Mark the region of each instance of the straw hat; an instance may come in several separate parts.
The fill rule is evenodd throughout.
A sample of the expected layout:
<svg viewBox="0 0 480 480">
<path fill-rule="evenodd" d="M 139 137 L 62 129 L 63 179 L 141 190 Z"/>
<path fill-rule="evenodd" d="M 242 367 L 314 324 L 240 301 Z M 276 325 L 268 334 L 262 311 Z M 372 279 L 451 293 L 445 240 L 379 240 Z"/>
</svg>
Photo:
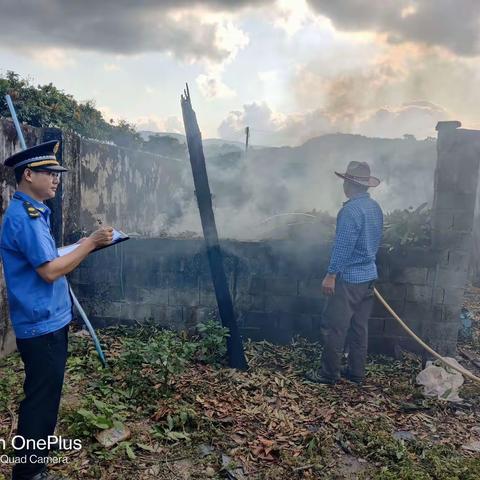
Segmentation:
<svg viewBox="0 0 480 480">
<path fill-rule="evenodd" d="M 370 175 L 370 169 L 369 164 L 365 162 L 351 161 L 347 167 L 347 171 L 344 173 L 335 172 L 336 175 L 352 183 L 368 187 L 375 187 L 380 184 L 380 180 L 377 178 Z"/>
</svg>

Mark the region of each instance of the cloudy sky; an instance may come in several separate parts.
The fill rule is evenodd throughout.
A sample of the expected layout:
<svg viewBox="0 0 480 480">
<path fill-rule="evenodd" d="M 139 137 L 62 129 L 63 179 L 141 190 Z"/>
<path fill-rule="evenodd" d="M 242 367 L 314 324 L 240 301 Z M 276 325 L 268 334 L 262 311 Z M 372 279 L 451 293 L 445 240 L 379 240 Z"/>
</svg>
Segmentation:
<svg viewBox="0 0 480 480">
<path fill-rule="evenodd" d="M 434 126 L 439 119 L 458 119 L 467 127 L 480 129 L 480 0 L 270 0 L 0 0 L 0 74 L 10 69 L 31 78 L 34 83 L 52 83 L 81 100 L 93 99 L 107 118 L 125 119 L 136 124 L 139 129 L 183 132 L 179 99 L 185 82 L 189 83 L 193 101 L 204 137 L 220 137 L 230 140 L 242 140 L 245 126 L 250 126 L 252 144 L 296 145 L 313 136 L 340 131 L 383 137 L 400 137 L 407 132 L 421 138 L 435 135 Z"/>
</svg>

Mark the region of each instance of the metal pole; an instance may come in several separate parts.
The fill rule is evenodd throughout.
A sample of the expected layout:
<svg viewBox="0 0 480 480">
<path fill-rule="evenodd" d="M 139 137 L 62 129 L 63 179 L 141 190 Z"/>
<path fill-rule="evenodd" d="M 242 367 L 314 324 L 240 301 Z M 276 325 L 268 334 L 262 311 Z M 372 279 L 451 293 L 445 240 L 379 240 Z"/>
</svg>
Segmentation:
<svg viewBox="0 0 480 480">
<path fill-rule="evenodd" d="M 18 138 L 19 139 L 22 150 L 25 150 L 27 147 L 24 138 L 23 133 L 20 126 L 10 95 L 6 94 L 5 97 L 16 129 Z"/>
</svg>

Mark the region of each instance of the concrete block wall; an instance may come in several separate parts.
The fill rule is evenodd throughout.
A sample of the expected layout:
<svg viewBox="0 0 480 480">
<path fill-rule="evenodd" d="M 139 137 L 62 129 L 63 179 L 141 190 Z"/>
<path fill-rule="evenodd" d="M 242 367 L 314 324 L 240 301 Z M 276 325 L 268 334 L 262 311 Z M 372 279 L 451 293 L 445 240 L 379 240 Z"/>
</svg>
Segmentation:
<svg viewBox="0 0 480 480">
<path fill-rule="evenodd" d="M 435 196 L 432 215 L 433 239 L 431 248 L 390 255 L 383 252 L 379 255 L 379 289 L 410 326 L 443 354 L 453 354 L 455 350 L 463 290 L 466 283 L 477 187 L 480 152 L 480 132 L 458 128 L 458 122 L 441 122 L 438 127 L 438 158 L 435 176 Z M 202 240 L 185 240 L 141 237 L 92 255 L 71 277 L 87 311 L 99 326 L 120 322 L 141 322 L 148 319 L 177 328 L 187 328 L 207 317 L 216 305 Z M 161 226 L 177 208 L 175 185 L 184 172 L 184 166 L 144 152 L 135 152 L 87 140 L 52 129 L 33 129 L 26 127 L 27 145 L 33 145 L 49 138 L 62 138 L 62 161 L 72 170 L 65 178 L 61 201 L 53 205 L 55 234 L 58 243 L 69 243 L 77 239 L 83 230 L 91 230 L 99 219 L 130 232 L 137 232 L 144 237 L 161 236 Z M 320 293 L 320 284 L 325 271 L 330 246 L 280 242 L 262 243 L 222 242 L 227 273 L 242 332 L 252 337 L 285 343 L 298 333 L 313 339 L 318 338 L 324 300 Z M 397 346 L 416 348 L 377 305 L 371 320 L 371 345 L 374 350 L 391 352 Z M 0 356 L 14 345 L 8 320 L 4 282 L 0 274 Z M 19 149 L 12 122 L 1 120 L 0 125 L 0 154 L 3 158 Z M 0 179 L 2 183 L 2 214 L 14 189 L 13 174 L 0 167 Z"/>
<path fill-rule="evenodd" d="M 210 316 L 216 316 L 216 302 L 205 252 L 203 240 L 157 239 L 136 238 L 122 244 L 93 254 L 71 277 L 72 285 L 93 323 L 100 327 L 121 323 L 133 325 L 149 320 L 175 329 L 189 329 Z M 243 242 L 227 241 L 222 243 L 225 254 L 225 267 L 241 331 L 244 336 L 258 340 L 264 339 L 277 343 L 288 343 L 297 335 L 319 341 L 321 332 L 321 318 L 325 300 L 321 293 L 321 284 L 329 257 L 330 245 L 302 245 L 287 241 L 265 242 Z M 417 334 L 424 335 L 424 323 L 429 317 L 435 292 L 432 275 L 438 258 L 427 249 L 392 254 L 382 251 L 378 260 L 380 276 L 378 288 L 392 306 Z M 415 345 L 377 301 L 370 322 L 370 343 L 371 351 L 393 355 L 398 347 L 416 350 Z"/>
<path fill-rule="evenodd" d="M 442 355 L 455 355 L 460 318 L 460 314 L 465 286 L 468 280 L 469 263 L 472 247 L 472 233 L 474 222 L 480 158 L 480 131 L 460 129 L 460 122 L 440 122 L 437 126 L 438 135 L 437 148 L 437 164 L 435 172 L 434 199 L 432 210 L 432 248 L 437 252 L 439 260 L 433 275 L 433 280 L 435 295 L 432 304 L 432 316 L 426 326 L 426 338 Z"/>
</svg>

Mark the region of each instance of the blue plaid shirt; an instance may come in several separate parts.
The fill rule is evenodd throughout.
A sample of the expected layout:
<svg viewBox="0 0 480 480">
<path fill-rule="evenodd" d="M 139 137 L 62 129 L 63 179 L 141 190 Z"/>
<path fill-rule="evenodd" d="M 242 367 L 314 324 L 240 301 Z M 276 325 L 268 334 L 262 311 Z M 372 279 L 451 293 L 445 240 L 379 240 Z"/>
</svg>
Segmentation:
<svg viewBox="0 0 480 480">
<path fill-rule="evenodd" d="M 383 228 L 383 214 L 381 208 L 375 200 L 371 199 L 369 193 L 364 193 L 353 196 L 344 204 L 337 217 L 336 235 L 330 262 L 327 273 L 335 274 L 344 281 L 350 283 L 360 283 L 375 280 L 377 276 L 377 270 L 375 262 L 376 256 L 381 240 Z"/>
</svg>

